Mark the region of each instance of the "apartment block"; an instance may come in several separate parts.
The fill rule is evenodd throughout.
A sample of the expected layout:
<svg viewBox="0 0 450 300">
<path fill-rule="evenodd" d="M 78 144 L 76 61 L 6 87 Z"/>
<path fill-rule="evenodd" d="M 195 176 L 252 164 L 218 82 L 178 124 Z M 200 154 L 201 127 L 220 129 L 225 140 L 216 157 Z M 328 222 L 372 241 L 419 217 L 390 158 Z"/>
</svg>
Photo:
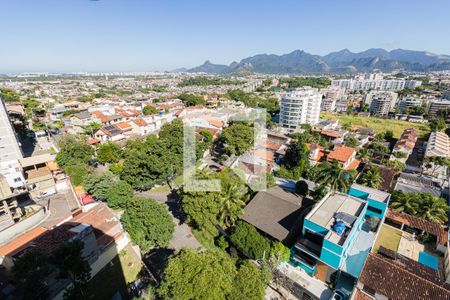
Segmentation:
<svg viewBox="0 0 450 300">
<path fill-rule="evenodd" d="M 303 87 L 305 88 L 296 89 L 281 96 L 280 111 L 280 124 L 284 127 L 293 130 L 298 129 L 301 124 L 309 124 L 313 125 L 319 122 L 319 118 L 322 96 L 317 90 L 309 87 Z"/>
</svg>

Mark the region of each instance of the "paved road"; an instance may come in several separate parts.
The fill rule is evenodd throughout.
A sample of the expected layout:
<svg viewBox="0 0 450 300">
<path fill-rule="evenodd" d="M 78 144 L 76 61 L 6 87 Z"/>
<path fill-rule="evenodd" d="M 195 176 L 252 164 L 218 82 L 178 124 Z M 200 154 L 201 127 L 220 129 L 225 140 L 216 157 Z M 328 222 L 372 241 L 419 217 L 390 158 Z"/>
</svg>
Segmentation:
<svg viewBox="0 0 450 300">
<path fill-rule="evenodd" d="M 142 197 L 149 198 L 153 199 L 166 205 L 173 218 L 175 225 L 175 229 L 172 240 L 169 244 L 169 248 L 176 250 L 183 248 L 182 247 L 195 249 L 203 246 L 196 240 L 196 239 L 193 235 L 191 229 L 188 224 L 184 223 L 182 220 L 184 219 L 183 214 L 180 209 L 178 203 L 179 196 L 175 194 L 167 193 L 159 193 L 148 191 L 136 193 L 137 195 Z"/>
</svg>

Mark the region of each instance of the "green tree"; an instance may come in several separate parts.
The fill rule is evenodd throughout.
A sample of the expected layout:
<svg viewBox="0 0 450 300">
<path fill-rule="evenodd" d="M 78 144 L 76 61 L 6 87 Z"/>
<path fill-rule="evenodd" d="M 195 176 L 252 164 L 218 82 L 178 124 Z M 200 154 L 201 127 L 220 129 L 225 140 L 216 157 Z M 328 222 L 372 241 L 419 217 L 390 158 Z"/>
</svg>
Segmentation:
<svg viewBox="0 0 450 300">
<path fill-rule="evenodd" d="M 406 167 L 407 166 L 403 163 L 399 161 L 388 160 L 384 162 L 384 166 L 385 165 L 391 168 L 397 173 L 399 173 L 403 171 Z"/>
<path fill-rule="evenodd" d="M 176 120 L 171 123 L 163 125 L 159 134 L 159 140 L 155 135 L 150 135 L 145 139 L 138 139 L 128 142 L 124 152 L 123 170 L 120 175 L 122 179 L 135 188 L 147 189 L 158 183 L 169 182 L 175 175 L 181 172 L 183 164 L 183 125 L 181 121 Z"/>
<path fill-rule="evenodd" d="M 429 124 L 431 131 L 442 131 L 446 129 L 447 127 L 447 125 L 444 119 L 442 118 L 439 118 L 432 120 Z"/>
<path fill-rule="evenodd" d="M 355 148 L 358 144 L 358 140 L 357 139 L 353 137 L 348 137 L 350 138 L 346 138 L 344 142 L 346 146 Z"/>
<path fill-rule="evenodd" d="M 134 191 L 130 185 L 124 181 L 118 180 L 108 189 L 106 197 L 108 206 L 114 209 L 123 209 L 127 207 L 128 202 L 132 199 Z"/>
<path fill-rule="evenodd" d="M 0 88 L 0 98 L 5 102 L 15 102 L 20 100 L 20 96 L 18 93 L 11 89 L 7 88 Z"/>
<path fill-rule="evenodd" d="M 424 219 L 435 223 L 442 224 L 447 223 L 448 219 L 447 213 L 450 208 L 447 204 L 446 200 L 442 198 L 434 196 L 430 193 L 422 193 L 419 201 L 418 212 L 417 216 L 418 216 Z"/>
<path fill-rule="evenodd" d="M 232 229 L 230 237 L 230 241 L 241 251 L 250 258 L 254 259 L 258 259 L 269 258 L 271 253 L 271 245 L 270 240 L 261 235 L 253 226 L 243 221 L 238 221 Z"/>
<path fill-rule="evenodd" d="M 315 189 L 312 194 L 313 199 L 317 202 L 321 200 L 326 195 L 328 191 L 326 187 L 323 185 L 317 185 Z"/>
<path fill-rule="evenodd" d="M 271 278 L 271 273 L 265 266 L 259 267 L 253 262 L 249 260 L 245 260 L 241 265 L 235 278 L 234 281 L 232 293 L 228 299 L 235 300 L 239 300 L 243 299 L 250 300 L 260 300 L 264 298 L 266 288 Z"/>
<path fill-rule="evenodd" d="M 159 296 L 163 299 L 185 300 L 192 299 L 228 299 L 233 291 L 233 287 L 234 279 L 237 273 L 236 267 L 230 257 L 224 252 L 220 250 L 211 250 L 199 252 L 197 250 L 183 249 L 170 258 L 167 266 L 164 271 L 164 279 L 158 290 Z"/>
<path fill-rule="evenodd" d="M 104 172 L 99 175 L 95 174 L 89 174 L 85 180 L 83 184 L 85 191 L 91 195 L 96 199 L 100 199 L 103 200 L 107 199 L 109 190 L 114 185 L 116 180 L 113 174 L 109 172 Z"/>
<path fill-rule="evenodd" d="M 227 227 L 233 226 L 238 219 L 242 216 L 243 212 L 243 208 L 248 200 L 248 190 L 245 185 L 240 184 L 235 181 L 230 181 L 223 187 L 223 191 L 220 197 L 220 202 L 219 223 L 224 226 Z"/>
<path fill-rule="evenodd" d="M 436 172 L 442 167 L 450 167 L 450 160 L 447 158 L 439 156 L 431 156 L 425 158 L 425 167 L 431 171 L 431 175 L 434 176 L 435 176 Z"/>
<path fill-rule="evenodd" d="M 44 254 L 32 249 L 32 250 L 27 251 L 15 261 L 13 272 L 14 278 L 17 283 L 17 287 L 21 294 L 23 299 L 48 299 L 49 293 L 49 289 L 45 282 L 46 277 L 50 274 L 50 269 Z"/>
<path fill-rule="evenodd" d="M 100 123 L 93 122 L 88 125 L 84 126 L 83 129 L 85 135 L 88 135 L 93 137 L 94 135 L 102 126 Z"/>
<path fill-rule="evenodd" d="M 128 201 L 126 210 L 121 220 L 124 227 L 129 234 L 133 242 L 140 246 L 143 251 L 147 251 L 152 247 L 167 247 L 172 237 L 174 230 L 174 224 L 171 216 L 164 205 L 153 200 L 135 197 Z"/>
<path fill-rule="evenodd" d="M 109 143 L 101 144 L 99 147 L 97 151 L 97 160 L 101 163 L 114 163 L 118 162 L 121 158 L 122 154 L 122 151 L 119 145 L 116 144 L 111 142 L 107 142 Z"/>
<path fill-rule="evenodd" d="M 60 167 L 64 169 L 68 166 L 80 163 L 81 164 L 87 164 L 89 160 L 91 160 L 94 153 L 93 148 L 87 144 L 85 138 L 80 136 L 70 135 L 64 135 L 59 142 L 59 146 L 60 150 L 56 157 L 56 161 Z"/>
<path fill-rule="evenodd" d="M 391 208 L 397 211 L 406 213 L 412 215 L 416 215 L 418 210 L 418 206 L 419 204 L 416 198 L 410 196 L 412 195 L 405 193 L 401 191 L 393 191 L 389 205 Z"/>
<path fill-rule="evenodd" d="M 308 194 L 309 190 L 309 188 L 307 182 L 303 180 L 300 180 L 296 182 L 296 193 L 300 195 L 305 196 Z"/>
<path fill-rule="evenodd" d="M 220 138 L 224 145 L 225 150 L 228 155 L 241 155 L 247 151 L 252 148 L 254 141 L 253 126 L 248 125 L 244 123 L 235 123 L 224 129 L 222 133 Z"/>
<path fill-rule="evenodd" d="M 366 147 L 362 147 L 364 148 L 359 149 L 356 155 L 356 157 L 360 160 L 365 163 L 369 162 L 371 160 L 371 156 L 367 148 Z"/>
<path fill-rule="evenodd" d="M 89 264 L 82 256 L 84 244 L 81 240 L 73 240 L 65 243 L 56 250 L 52 255 L 50 259 L 53 264 L 59 269 L 59 277 L 65 278 L 69 279 L 72 285 L 67 289 L 64 295 L 64 299 L 86 299 L 87 295 L 86 294 L 87 285 L 90 278 L 91 269 Z"/>
<path fill-rule="evenodd" d="M 381 185 L 383 179 L 381 176 L 380 168 L 375 166 L 371 166 L 368 170 L 364 172 L 361 178 L 361 183 L 369 187 L 375 188 L 378 189 Z"/>
<path fill-rule="evenodd" d="M 331 163 L 327 162 L 323 162 L 319 167 L 320 168 L 320 172 L 318 175 L 317 183 L 329 186 L 332 191 L 336 191 L 338 190 L 343 192 L 347 191 L 350 185 L 350 177 L 348 173 L 344 171 L 336 160 Z"/>
<path fill-rule="evenodd" d="M 158 109 L 156 107 L 152 106 L 145 106 L 143 110 L 143 114 L 146 115 L 154 115 L 158 113 Z"/>
<path fill-rule="evenodd" d="M 191 94 L 184 93 L 182 94 L 177 96 L 177 98 L 183 101 L 186 106 L 192 106 L 201 105 L 205 105 L 206 103 L 206 102 L 202 96 L 193 95 Z"/>
<path fill-rule="evenodd" d="M 89 169 L 87 165 L 82 163 L 74 163 L 76 164 L 66 166 L 64 169 L 67 174 L 71 179 L 71 180 L 74 185 L 81 185 L 89 174 Z"/>
</svg>

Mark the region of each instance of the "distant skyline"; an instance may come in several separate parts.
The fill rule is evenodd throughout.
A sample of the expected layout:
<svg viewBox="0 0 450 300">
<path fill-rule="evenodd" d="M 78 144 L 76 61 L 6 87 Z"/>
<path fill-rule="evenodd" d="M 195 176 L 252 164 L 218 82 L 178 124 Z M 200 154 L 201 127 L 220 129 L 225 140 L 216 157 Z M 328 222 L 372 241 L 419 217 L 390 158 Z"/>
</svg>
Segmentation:
<svg viewBox="0 0 450 300">
<path fill-rule="evenodd" d="M 0 2 L 0 73 L 34 72 L 121 71 L 161 71 L 200 65 L 207 60 L 217 64 L 225 64 L 258 54 L 284 54 L 299 49 L 309 53 L 322 55 L 347 48 L 353 52 L 359 52 L 372 48 L 421 50 L 441 54 L 450 54 L 450 42 L 448 38 L 450 1 L 446 0 L 425 1 L 413 0 L 395 0 L 360 1 L 352 0 L 290 1 L 248 0 L 212 1 L 202 0 L 176 1 L 102 0 L 98 1 L 80 0 L 67 1 L 55 0 L 5 0 Z"/>
</svg>

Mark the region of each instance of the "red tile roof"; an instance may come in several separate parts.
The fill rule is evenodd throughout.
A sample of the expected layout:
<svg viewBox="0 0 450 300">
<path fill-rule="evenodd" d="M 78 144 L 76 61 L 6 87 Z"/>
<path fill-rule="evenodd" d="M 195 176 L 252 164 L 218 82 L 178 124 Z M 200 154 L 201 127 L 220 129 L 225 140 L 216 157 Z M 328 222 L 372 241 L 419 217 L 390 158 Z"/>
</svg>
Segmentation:
<svg viewBox="0 0 450 300">
<path fill-rule="evenodd" d="M 397 223 L 408 225 L 410 227 L 418 229 L 423 230 L 431 234 L 436 236 L 438 239 L 438 243 L 445 246 L 447 245 L 448 238 L 448 234 L 445 230 L 443 226 L 408 214 L 403 213 L 390 209 L 387 210 L 386 218 L 391 220 Z"/>
<path fill-rule="evenodd" d="M 443 287 L 443 285 L 439 285 L 424 278 L 412 272 L 391 260 L 382 257 L 382 256 L 371 253 L 367 258 L 360 277 L 359 281 L 368 287 L 385 296 L 390 299 L 421 299 L 425 300 L 434 299 L 450 299 L 450 291 Z"/>
<path fill-rule="evenodd" d="M 321 131 L 320 134 L 323 135 L 334 138 L 341 138 L 342 136 L 343 135 L 337 132 L 329 131 Z"/>
<path fill-rule="evenodd" d="M 334 150 L 330 152 L 327 159 L 330 161 L 336 160 L 342 163 L 344 163 L 348 161 L 356 151 L 356 149 L 351 147 L 343 146 L 338 146 Z"/>
</svg>

